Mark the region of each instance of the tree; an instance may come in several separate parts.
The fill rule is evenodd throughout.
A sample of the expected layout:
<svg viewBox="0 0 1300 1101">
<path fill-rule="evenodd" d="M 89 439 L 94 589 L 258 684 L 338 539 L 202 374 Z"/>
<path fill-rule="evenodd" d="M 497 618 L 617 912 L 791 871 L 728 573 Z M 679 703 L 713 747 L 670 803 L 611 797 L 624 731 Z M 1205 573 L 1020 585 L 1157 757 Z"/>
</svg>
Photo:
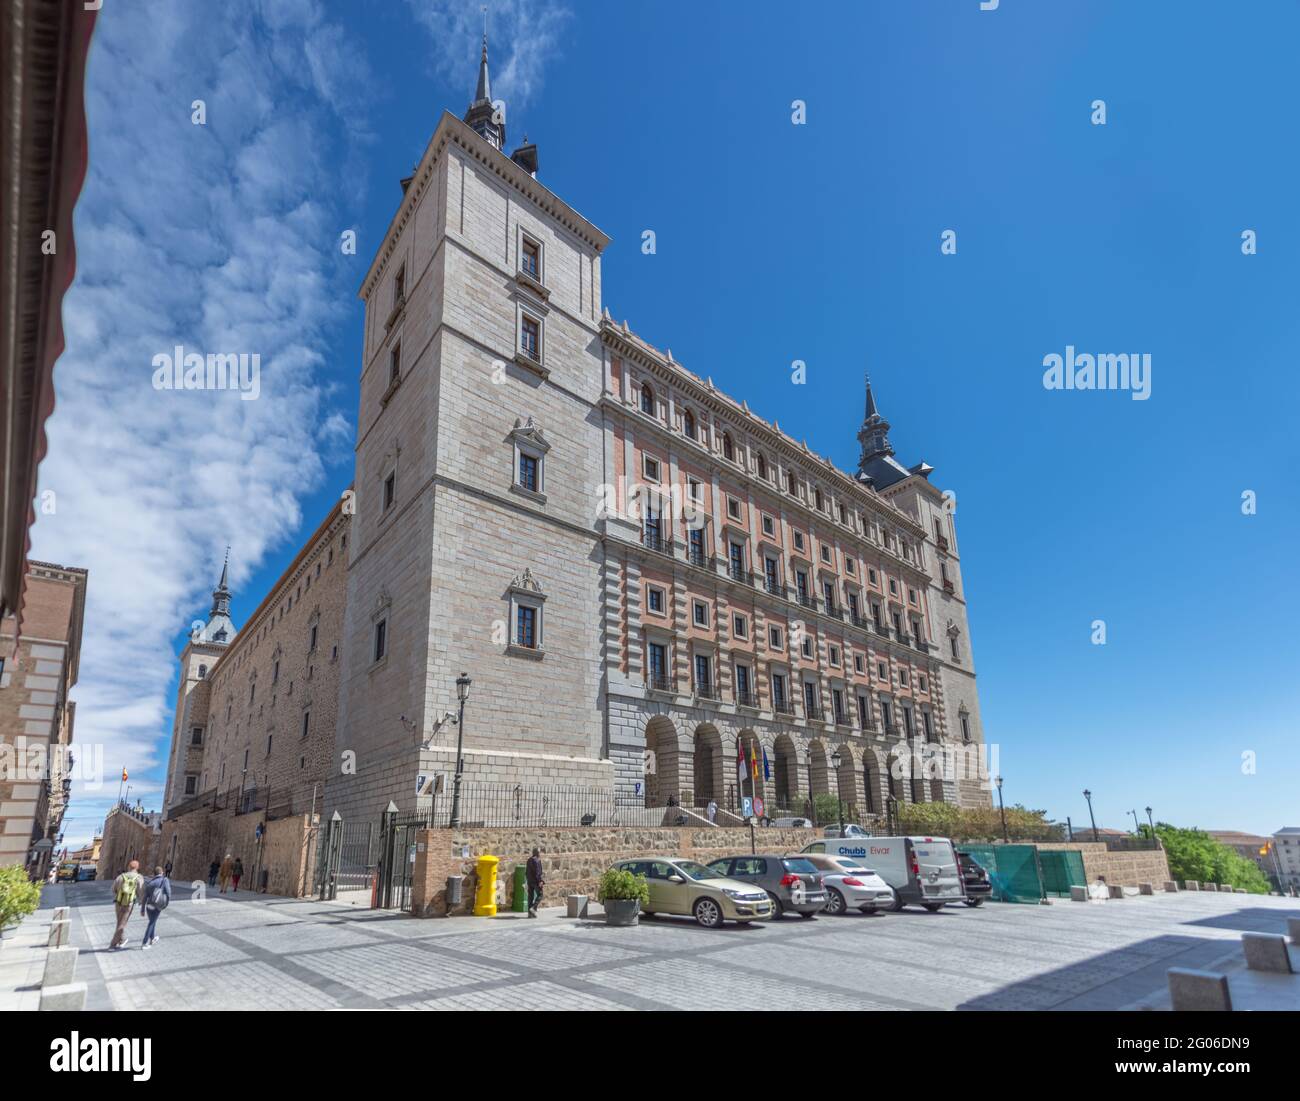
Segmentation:
<svg viewBox="0 0 1300 1101">
<path fill-rule="evenodd" d="M 26 869 L 21 865 L 0 866 L 0 934 L 5 928 L 16 924 L 36 910 L 39 903 L 40 891 L 39 885 L 30 881 Z"/>
<path fill-rule="evenodd" d="M 1252 893 L 1268 893 L 1269 882 L 1257 865 L 1203 831 L 1193 828 L 1181 828 L 1162 822 L 1156 825 L 1156 833 L 1164 848 L 1171 876 L 1178 881 L 1191 880 L 1243 888 Z"/>
</svg>

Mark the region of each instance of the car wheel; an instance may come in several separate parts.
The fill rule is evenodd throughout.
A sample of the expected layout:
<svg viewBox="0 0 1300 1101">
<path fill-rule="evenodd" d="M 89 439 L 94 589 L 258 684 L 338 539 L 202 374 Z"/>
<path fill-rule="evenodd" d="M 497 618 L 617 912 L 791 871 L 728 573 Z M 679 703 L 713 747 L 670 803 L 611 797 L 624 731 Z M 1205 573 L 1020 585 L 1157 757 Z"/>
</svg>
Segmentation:
<svg viewBox="0 0 1300 1101">
<path fill-rule="evenodd" d="M 964 901 L 966 905 L 973 908 L 979 907 L 983 903 L 984 899 L 982 898 L 969 898 Z"/>
<path fill-rule="evenodd" d="M 800 918 L 805 919 L 813 919 L 816 915 L 816 911 L 800 911 L 799 914 Z"/>
<path fill-rule="evenodd" d="M 877 914 L 877 908 L 873 906 L 865 906 L 860 908 L 860 912 L 869 916 Z"/>
<path fill-rule="evenodd" d="M 773 894 L 769 893 L 769 898 L 772 905 L 772 919 L 775 920 L 781 918 L 785 915 L 785 908 L 781 900 Z"/>
<path fill-rule="evenodd" d="M 924 909 L 932 913 L 937 912 L 942 909 L 943 903 L 927 903 L 923 905 Z"/>
<path fill-rule="evenodd" d="M 901 897 L 902 896 L 896 896 L 891 908 L 893 912 L 901 912 L 904 908 L 905 904 Z"/>
<path fill-rule="evenodd" d="M 715 928 L 722 924 L 722 912 L 718 903 L 711 898 L 706 897 L 698 900 L 693 907 L 693 914 L 697 922 L 705 928 Z"/>
<path fill-rule="evenodd" d="M 828 888 L 828 894 L 826 906 L 826 912 L 834 916 L 840 916 L 844 914 L 847 908 L 846 900 L 840 891 L 834 888 Z"/>
</svg>

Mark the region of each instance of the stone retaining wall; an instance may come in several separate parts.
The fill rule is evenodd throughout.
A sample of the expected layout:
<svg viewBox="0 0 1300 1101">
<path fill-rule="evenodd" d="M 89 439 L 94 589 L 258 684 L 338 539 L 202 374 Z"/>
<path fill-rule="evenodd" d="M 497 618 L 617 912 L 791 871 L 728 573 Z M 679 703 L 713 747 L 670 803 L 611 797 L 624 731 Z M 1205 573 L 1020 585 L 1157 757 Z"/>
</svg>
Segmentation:
<svg viewBox="0 0 1300 1101">
<path fill-rule="evenodd" d="M 412 888 L 412 913 L 423 918 L 446 914 L 445 881 L 450 875 L 466 875 L 463 906 L 456 913 L 472 911 L 475 882 L 474 869 L 479 855 L 498 856 L 498 907 L 509 907 L 515 864 L 523 864 L 534 846 L 540 848 L 545 871 L 545 896 L 548 904 L 558 904 L 565 894 L 578 893 L 595 898 L 600 875 L 615 862 L 638 857 L 679 856 L 705 863 L 725 855 L 751 852 L 751 830 L 685 827 L 665 828 L 442 829 L 419 832 Z M 758 852 L 796 852 L 820 835 L 815 829 L 760 829 L 753 831 L 753 844 Z"/>
<path fill-rule="evenodd" d="M 1104 876 L 1108 884 L 1135 887 L 1144 882 L 1160 886 L 1171 878 L 1164 849 L 1131 851 L 1110 851 L 1104 842 L 1036 842 L 1039 850 L 1079 850 L 1082 854 L 1085 872 L 1089 883 L 1095 882 L 1099 876 Z"/>
<path fill-rule="evenodd" d="M 241 859 L 246 871 L 240 888 L 259 890 L 261 869 L 267 871 L 267 893 L 301 898 L 311 892 L 316 832 L 312 827 L 310 815 L 294 815 L 266 822 L 260 813 L 236 815 L 231 808 L 213 813 L 210 809 L 201 808 L 163 823 L 161 843 L 158 848 L 160 860 L 173 860 L 172 878 L 175 883 L 206 882 L 210 863 L 214 860 L 220 862 L 226 853 Z M 265 826 L 260 846 L 256 836 L 256 827 L 260 822 Z"/>
</svg>

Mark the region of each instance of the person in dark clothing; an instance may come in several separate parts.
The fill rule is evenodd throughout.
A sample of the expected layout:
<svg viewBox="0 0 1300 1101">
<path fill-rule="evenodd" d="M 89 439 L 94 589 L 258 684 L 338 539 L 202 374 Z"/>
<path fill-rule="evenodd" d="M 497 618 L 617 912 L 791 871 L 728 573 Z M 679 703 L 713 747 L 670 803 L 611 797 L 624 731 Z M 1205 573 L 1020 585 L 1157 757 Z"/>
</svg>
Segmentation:
<svg viewBox="0 0 1300 1101">
<path fill-rule="evenodd" d="M 162 867 L 156 867 L 154 876 L 144 882 L 141 894 L 141 914 L 147 918 L 147 925 L 141 949 L 148 949 L 159 940 L 156 931 L 157 922 L 161 912 L 170 903 L 171 887 L 169 879 Z"/>
<path fill-rule="evenodd" d="M 163 870 L 166 877 L 170 878 L 172 871 L 173 865 L 172 861 L 168 860 L 165 864 Z"/>
<path fill-rule="evenodd" d="M 239 883 L 244 873 L 244 868 L 241 858 L 236 857 L 232 868 L 232 872 L 233 892 L 237 893 Z"/>
<path fill-rule="evenodd" d="M 526 872 L 528 899 L 528 914 L 530 918 L 536 918 L 542 895 L 544 883 L 543 867 L 541 862 L 539 849 L 534 847 L 531 855 L 526 865 Z"/>
<path fill-rule="evenodd" d="M 220 864 L 216 859 L 210 863 L 208 871 L 208 887 L 215 887 L 220 869 Z"/>
</svg>

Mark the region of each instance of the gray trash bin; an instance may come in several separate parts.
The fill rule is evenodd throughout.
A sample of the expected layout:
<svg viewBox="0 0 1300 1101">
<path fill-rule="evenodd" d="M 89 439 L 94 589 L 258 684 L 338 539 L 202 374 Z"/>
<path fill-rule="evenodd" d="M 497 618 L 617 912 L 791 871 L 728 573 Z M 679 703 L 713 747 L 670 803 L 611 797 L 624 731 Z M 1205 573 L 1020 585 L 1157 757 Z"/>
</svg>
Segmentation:
<svg viewBox="0 0 1300 1101">
<path fill-rule="evenodd" d="M 463 900 L 463 888 L 464 876 L 460 875 L 448 876 L 446 883 L 446 903 L 448 912 L 462 904 Z"/>
</svg>

